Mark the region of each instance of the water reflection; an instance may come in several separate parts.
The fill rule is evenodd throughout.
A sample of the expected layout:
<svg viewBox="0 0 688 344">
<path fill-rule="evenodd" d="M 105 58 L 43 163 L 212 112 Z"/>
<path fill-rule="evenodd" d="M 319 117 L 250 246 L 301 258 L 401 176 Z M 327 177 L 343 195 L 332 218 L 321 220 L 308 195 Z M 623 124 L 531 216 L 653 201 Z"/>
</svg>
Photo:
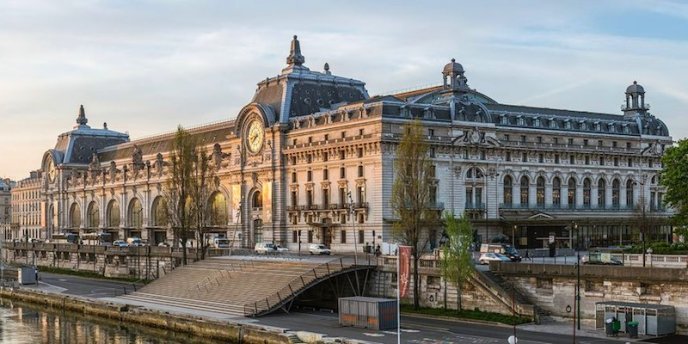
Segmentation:
<svg viewBox="0 0 688 344">
<path fill-rule="evenodd" d="M 122 344 L 193 343 L 215 344 L 219 342 L 196 338 L 182 334 L 178 334 L 157 329 L 131 325 L 125 326 L 116 321 L 110 321 L 98 318 L 88 318 L 69 312 L 64 312 L 57 310 L 43 309 L 24 303 L 0 299 L 0 343 L 22 344 L 47 343 L 69 344 L 74 343 L 79 344 L 102 343 Z"/>
</svg>

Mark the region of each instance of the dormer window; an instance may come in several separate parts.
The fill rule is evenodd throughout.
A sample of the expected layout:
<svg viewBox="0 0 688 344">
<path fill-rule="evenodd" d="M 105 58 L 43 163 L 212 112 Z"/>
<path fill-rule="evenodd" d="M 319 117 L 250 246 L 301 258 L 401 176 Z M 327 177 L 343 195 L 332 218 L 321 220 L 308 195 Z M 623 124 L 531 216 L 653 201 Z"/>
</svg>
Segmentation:
<svg viewBox="0 0 688 344">
<path fill-rule="evenodd" d="M 535 117 L 534 119 L 533 117 L 533 126 L 535 127 L 539 127 L 540 125 L 540 121 L 539 117 Z"/>
<path fill-rule="evenodd" d="M 525 124 L 524 118 L 522 116 L 518 116 L 517 119 L 517 125 L 522 126 L 526 125 Z"/>
<path fill-rule="evenodd" d="M 571 129 L 571 124 L 570 120 L 565 120 L 564 123 L 564 128 L 567 129 Z"/>
<path fill-rule="evenodd" d="M 500 123 L 504 125 L 508 124 L 508 119 L 506 115 L 501 115 L 500 118 Z"/>
<path fill-rule="evenodd" d="M 554 118 L 550 118 L 549 121 L 549 127 L 552 128 L 557 128 L 557 124 L 555 119 Z"/>
</svg>

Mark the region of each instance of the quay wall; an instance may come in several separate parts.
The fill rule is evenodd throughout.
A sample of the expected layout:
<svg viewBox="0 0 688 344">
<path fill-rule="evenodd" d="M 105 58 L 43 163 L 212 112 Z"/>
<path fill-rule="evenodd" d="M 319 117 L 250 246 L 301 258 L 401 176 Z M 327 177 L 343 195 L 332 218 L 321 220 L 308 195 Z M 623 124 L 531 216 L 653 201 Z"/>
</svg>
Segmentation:
<svg viewBox="0 0 688 344">
<path fill-rule="evenodd" d="M 273 344 L 291 343 L 289 334 L 276 329 L 268 329 L 254 325 L 215 321 L 188 316 L 181 316 L 168 314 L 141 308 L 96 301 L 64 295 L 16 289 L 0 289 L 0 297 L 4 298 L 57 309 L 69 311 L 89 316 L 94 316 L 107 319 L 165 330 L 185 333 L 203 338 L 213 339 L 232 343 L 261 344 Z"/>
</svg>

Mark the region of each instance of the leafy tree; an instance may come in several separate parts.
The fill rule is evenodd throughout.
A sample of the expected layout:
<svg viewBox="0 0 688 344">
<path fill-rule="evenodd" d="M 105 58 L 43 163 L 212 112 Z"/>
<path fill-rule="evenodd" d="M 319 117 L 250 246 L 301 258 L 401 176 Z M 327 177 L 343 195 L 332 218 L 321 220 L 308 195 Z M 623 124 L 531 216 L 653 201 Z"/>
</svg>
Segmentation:
<svg viewBox="0 0 688 344">
<path fill-rule="evenodd" d="M 404 126 L 404 134 L 396 150 L 395 175 L 390 202 L 392 208 L 397 218 L 393 228 L 395 235 L 402 245 L 411 246 L 413 267 L 413 308 L 418 310 L 420 295 L 418 266 L 421 255 L 429 241 L 429 230 L 437 225 L 439 221 L 438 211 L 434 207 L 434 194 L 432 190 L 434 186 L 434 170 L 429 153 L 429 145 L 424 139 L 423 128 L 419 120 L 415 120 Z"/>
<path fill-rule="evenodd" d="M 470 248 L 473 237 L 473 229 L 470 220 L 464 216 L 457 218 L 452 214 L 445 212 L 445 233 L 448 239 L 442 250 L 442 274 L 443 278 L 453 284 L 457 290 L 457 309 L 462 310 L 461 296 L 463 283 L 473 274 L 473 266 Z"/>
<path fill-rule="evenodd" d="M 665 203 L 675 209 L 676 212 L 673 217 L 673 221 L 677 226 L 684 227 L 688 226 L 688 182 L 688 144 L 688 139 L 681 139 L 676 146 L 669 147 L 665 152 L 662 158 L 663 168 L 661 174 L 660 183 L 668 189 L 664 198 Z"/>
</svg>

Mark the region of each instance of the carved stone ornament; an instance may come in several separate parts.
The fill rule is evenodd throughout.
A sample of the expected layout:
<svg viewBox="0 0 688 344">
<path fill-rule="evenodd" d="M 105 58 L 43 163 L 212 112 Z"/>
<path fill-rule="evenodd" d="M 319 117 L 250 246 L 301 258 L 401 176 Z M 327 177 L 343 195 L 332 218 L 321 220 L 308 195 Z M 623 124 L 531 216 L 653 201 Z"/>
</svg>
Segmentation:
<svg viewBox="0 0 688 344">
<path fill-rule="evenodd" d="M 115 181 L 116 177 L 117 171 L 116 165 L 114 161 L 111 161 L 109 171 L 109 175 L 110 181 Z"/>
<path fill-rule="evenodd" d="M 158 174 L 158 176 L 161 176 L 163 172 L 164 162 L 162 153 L 158 153 L 156 156 L 155 164 L 155 168 Z"/>
<path fill-rule="evenodd" d="M 134 171 L 136 172 L 140 169 L 144 167 L 144 163 L 142 159 L 142 150 L 136 145 L 134 145 L 132 156 L 132 163 Z"/>
</svg>

